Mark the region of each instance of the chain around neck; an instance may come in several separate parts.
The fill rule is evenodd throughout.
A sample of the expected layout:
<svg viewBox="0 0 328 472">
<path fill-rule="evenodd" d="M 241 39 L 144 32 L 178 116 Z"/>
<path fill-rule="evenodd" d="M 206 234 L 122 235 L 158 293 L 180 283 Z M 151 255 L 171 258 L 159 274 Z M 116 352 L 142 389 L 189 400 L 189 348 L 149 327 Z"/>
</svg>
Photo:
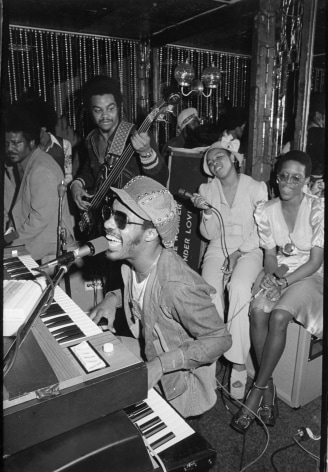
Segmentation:
<svg viewBox="0 0 328 472">
<path fill-rule="evenodd" d="M 156 265 L 162 252 L 162 248 L 160 252 L 158 255 L 155 260 L 152 264 L 146 271 L 140 272 L 136 270 L 135 271 L 136 274 L 140 276 L 146 276 L 150 274 L 150 273 Z"/>
</svg>

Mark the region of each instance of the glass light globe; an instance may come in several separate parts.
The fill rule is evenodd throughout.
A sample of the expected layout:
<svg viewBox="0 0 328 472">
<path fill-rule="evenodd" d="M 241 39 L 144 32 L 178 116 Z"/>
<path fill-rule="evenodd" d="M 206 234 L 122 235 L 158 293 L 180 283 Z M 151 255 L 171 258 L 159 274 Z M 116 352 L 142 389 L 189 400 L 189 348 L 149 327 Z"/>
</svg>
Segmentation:
<svg viewBox="0 0 328 472">
<path fill-rule="evenodd" d="M 203 70 L 201 78 L 204 83 L 205 86 L 212 89 L 217 87 L 219 82 L 221 78 L 221 73 L 218 67 L 216 67 L 213 65 L 209 67 L 208 67 Z"/>
<path fill-rule="evenodd" d="M 194 72 L 194 68 L 187 61 L 185 62 L 180 64 L 176 67 L 174 72 L 174 76 L 180 86 L 184 87 L 185 86 L 189 86 L 191 83 L 193 79 L 195 74 Z"/>
<path fill-rule="evenodd" d="M 196 93 L 200 96 L 203 92 L 204 88 L 203 84 L 200 80 L 196 79 L 194 79 L 191 84 L 192 90 L 192 92 Z"/>
</svg>

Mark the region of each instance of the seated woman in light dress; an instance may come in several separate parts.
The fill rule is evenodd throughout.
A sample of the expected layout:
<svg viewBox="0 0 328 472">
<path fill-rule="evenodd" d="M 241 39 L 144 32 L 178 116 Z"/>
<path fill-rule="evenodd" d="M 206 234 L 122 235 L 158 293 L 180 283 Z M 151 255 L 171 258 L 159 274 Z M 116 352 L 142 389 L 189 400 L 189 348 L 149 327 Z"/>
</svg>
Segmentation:
<svg viewBox="0 0 328 472">
<path fill-rule="evenodd" d="M 244 157 L 239 152 L 239 140 L 227 135 L 219 141 L 213 143 L 205 153 L 203 164 L 204 172 L 212 178 L 210 182 L 200 185 L 199 193 L 195 193 L 192 199 L 194 206 L 202 210 L 200 229 L 201 235 L 209 241 L 204 258 L 202 268 L 202 277 L 217 290 L 213 300 L 222 319 L 227 310 L 227 327 L 232 337 L 232 347 L 223 355 L 231 364 L 230 387 L 230 395 L 235 399 L 244 399 L 247 379 L 246 361 L 250 350 L 249 317 L 249 307 L 253 285 L 263 266 L 263 253 L 259 246 L 260 242 L 254 217 L 254 212 L 257 203 L 263 200 L 267 200 L 267 188 L 265 184 L 239 172 Z M 229 300 L 227 304 L 224 296 L 226 287 L 229 295 Z"/>
<path fill-rule="evenodd" d="M 256 207 L 255 218 L 258 226 L 261 244 L 264 249 L 264 269 L 254 286 L 254 293 L 259 293 L 251 305 L 251 338 L 259 367 L 256 379 L 247 397 L 245 404 L 247 408 L 243 407 L 232 417 L 231 426 L 236 430 L 244 434 L 255 419 L 254 413 L 258 414 L 266 425 L 273 426 L 278 415 L 276 393 L 272 378 L 273 373 L 284 351 L 288 325 L 293 319 L 304 326 L 310 333 L 319 338 L 323 335 L 323 273 L 324 219 L 323 199 L 304 192 L 302 187 L 308 183 L 311 173 L 311 158 L 302 151 L 290 151 L 281 158 L 277 172 L 280 196 L 270 201 L 261 203 Z"/>
</svg>

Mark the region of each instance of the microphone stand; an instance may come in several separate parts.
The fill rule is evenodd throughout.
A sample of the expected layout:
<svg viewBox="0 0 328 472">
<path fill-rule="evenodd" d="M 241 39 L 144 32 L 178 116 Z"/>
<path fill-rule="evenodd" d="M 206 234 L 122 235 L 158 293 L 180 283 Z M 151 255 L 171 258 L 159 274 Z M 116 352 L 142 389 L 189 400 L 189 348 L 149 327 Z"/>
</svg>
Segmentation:
<svg viewBox="0 0 328 472">
<path fill-rule="evenodd" d="M 20 347 L 23 343 L 31 329 L 36 319 L 43 311 L 50 298 L 53 294 L 55 287 L 58 285 L 62 278 L 67 272 L 69 266 L 63 265 L 60 266 L 51 283 L 49 283 L 39 298 L 36 306 L 25 321 L 23 325 L 18 329 L 16 337 L 12 344 L 7 352 L 4 357 L 3 376 L 7 374 L 13 365 L 15 361 L 18 351 Z"/>
<path fill-rule="evenodd" d="M 58 212 L 57 236 L 57 245 L 56 258 L 66 253 L 66 247 L 67 243 L 66 239 L 67 235 L 66 233 L 66 229 L 62 227 L 62 217 L 63 199 L 66 192 L 67 188 L 63 180 L 58 186 L 59 205 Z M 65 274 L 64 280 L 65 284 L 65 291 L 70 298 L 71 296 L 70 280 L 68 274 Z"/>
</svg>

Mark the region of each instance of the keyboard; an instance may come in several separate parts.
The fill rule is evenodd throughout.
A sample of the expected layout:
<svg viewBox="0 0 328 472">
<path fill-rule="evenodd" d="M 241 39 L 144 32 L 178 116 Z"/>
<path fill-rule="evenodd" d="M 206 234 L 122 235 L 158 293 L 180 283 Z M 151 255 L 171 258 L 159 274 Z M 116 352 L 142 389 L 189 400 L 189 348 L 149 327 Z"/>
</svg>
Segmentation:
<svg viewBox="0 0 328 472">
<path fill-rule="evenodd" d="M 195 432 L 174 408 L 173 408 L 152 388 L 148 393 L 147 399 L 125 410 L 129 418 L 139 430 L 146 442 L 154 452 L 158 454 L 174 445 L 195 433 Z"/>
<path fill-rule="evenodd" d="M 82 340 L 87 337 L 102 333 L 101 328 L 94 323 L 71 299 L 58 285 L 55 289 L 54 299 L 51 304 L 40 317 L 58 343 L 64 345 L 74 340 Z M 39 279 L 43 280 L 46 278 L 34 270 L 38 265 L 34 259 L 29 255 L 22 255 L 14 257 L 4 257 L 3 265 L 4 267 L 4 278 L 8 280 L 26 280 L 26 281 Z"/>
</svg>

